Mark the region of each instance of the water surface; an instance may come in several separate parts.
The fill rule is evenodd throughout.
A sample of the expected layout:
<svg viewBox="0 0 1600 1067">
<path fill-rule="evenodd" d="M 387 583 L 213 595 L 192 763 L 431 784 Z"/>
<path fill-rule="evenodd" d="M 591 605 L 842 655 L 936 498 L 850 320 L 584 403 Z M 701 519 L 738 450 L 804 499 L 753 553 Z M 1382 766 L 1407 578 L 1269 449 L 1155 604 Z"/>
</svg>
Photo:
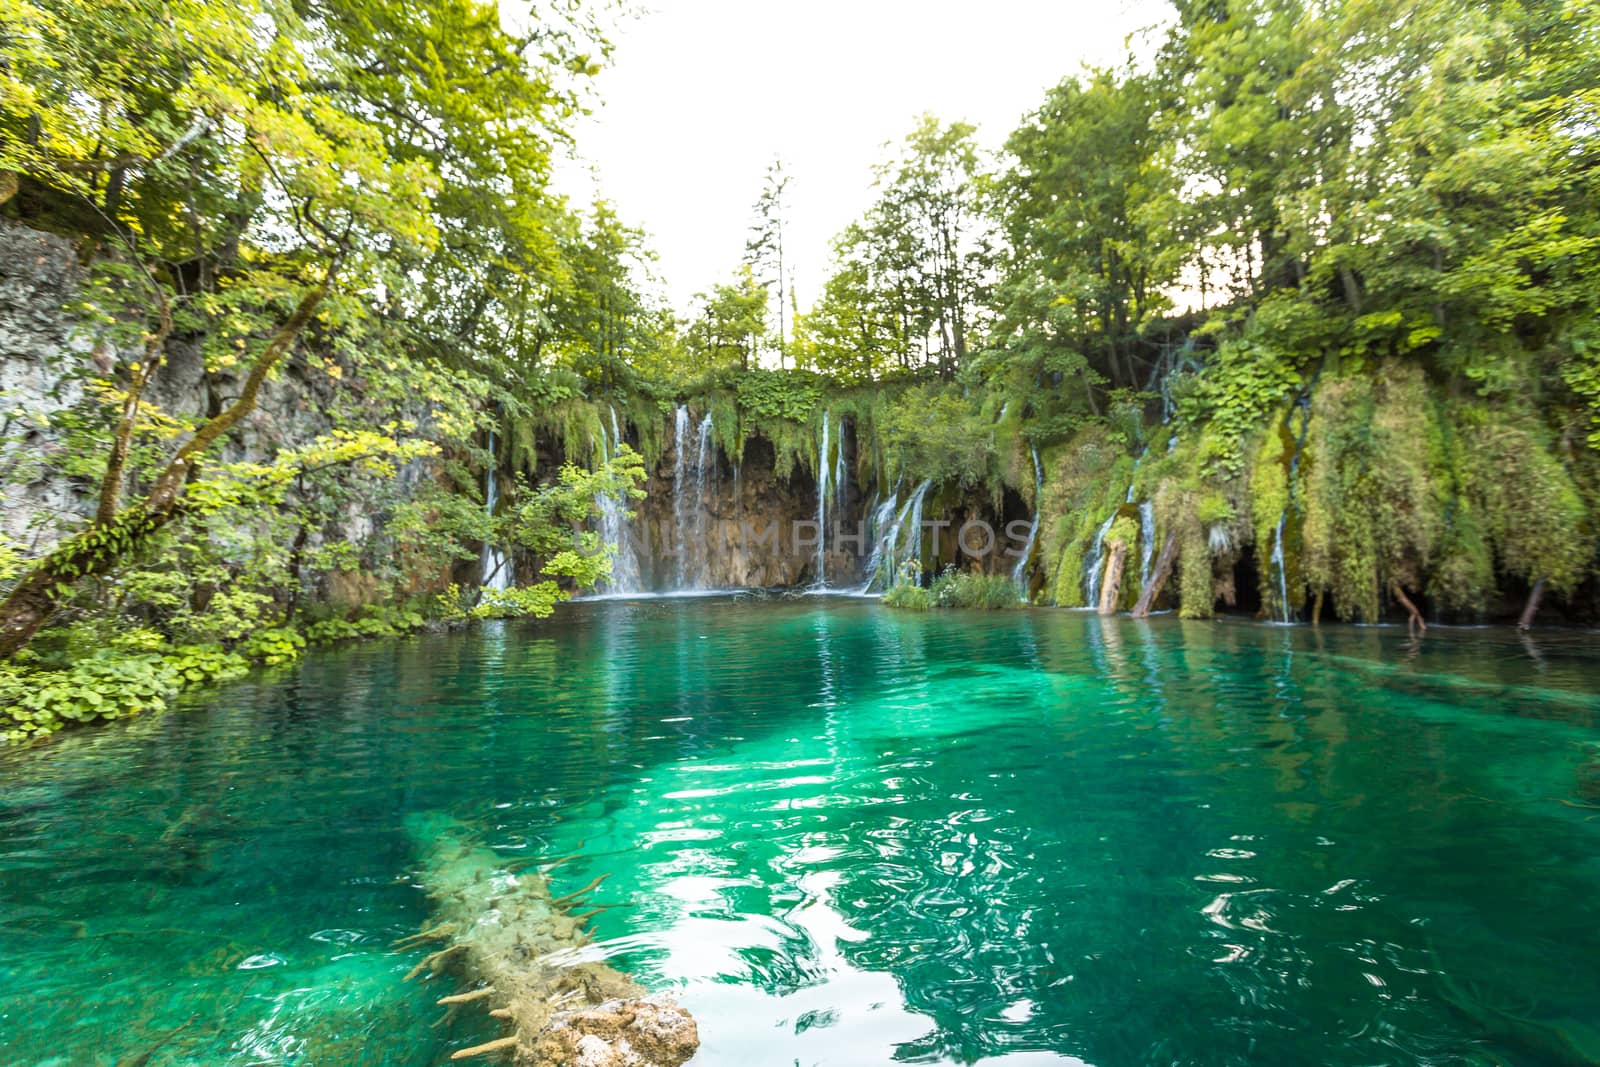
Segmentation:
<svg viewBox="0 0 1600 1067">
<path fill-rule="evenodd" d="M 410 812 L 443 811 L 476 825 L 506 857 L 578 855 L 552 873 L 559 893 L 609 874 L 598 894 L 597 949 L 648 983 L 676 990 L 701 1024 L 700 1065 L 1038 1064 L 1579 1063 L 1600 1060 L 1600 815 L 1599 657 L 1590 633 L 1432 632 L 1419 643 L 1397 630 L 1111 620 L 1070 612 L 896 614 L 867 601 L 802 598 L 588 602 L 540 624 L 492 624 L 472 634 L 350 646 L 219 691 L 187 710 L 0 755 L 0 1064 L 434 1064 L 492 1032 L 470 1016 L 436 1029 L 438 987 L 399 982 L 421 954 L 388 948 L 428 918 L 402 822 Z"/>
</svg>

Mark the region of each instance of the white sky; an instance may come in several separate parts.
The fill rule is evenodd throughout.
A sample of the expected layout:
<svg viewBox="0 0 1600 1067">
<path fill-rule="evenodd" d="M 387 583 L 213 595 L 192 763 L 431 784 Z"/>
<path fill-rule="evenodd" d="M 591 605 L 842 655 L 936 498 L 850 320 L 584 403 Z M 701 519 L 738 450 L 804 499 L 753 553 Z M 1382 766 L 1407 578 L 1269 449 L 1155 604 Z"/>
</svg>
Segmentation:
<svg viewBox="0 0 1600 1067">
<path fill-rule="evenodd" d="M 1119 63 L 1127 34 L 1165 21 L 1170 10 L 1162 0 L 809 0 L 644 0 L 647 13 L 616 28 L 614 62 L 597 80 L 597 113 L 577 130 L 578 150 L 597 175 L 599 193 L 614 202 L 623 220 L 646 229 L 672 304 L 683 312 L 694 294 L 730 277 L 741 259 L 754 205 L 771 159 L 780 154 L 791 177 L 786 247 L 802 309 L 811 303 L 827 274 L 829 240 L 871 204 L 871 166 L 884 156 L 883 143 L 903 138 L 921 112 L 976 123 L 982 143 L 995 149 L 1050 87 L 1085 64 Z M 562 188 L 582 203 L 595 194 L 581 168 L 566 168 L 559 178 Z"/>
</svg>

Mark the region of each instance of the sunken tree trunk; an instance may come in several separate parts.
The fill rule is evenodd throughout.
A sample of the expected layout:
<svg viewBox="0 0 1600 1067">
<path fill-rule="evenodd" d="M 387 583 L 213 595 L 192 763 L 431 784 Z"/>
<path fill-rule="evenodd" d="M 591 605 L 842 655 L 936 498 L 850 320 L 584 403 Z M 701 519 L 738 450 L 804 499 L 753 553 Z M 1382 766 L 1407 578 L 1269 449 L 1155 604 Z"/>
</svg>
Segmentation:
<svg viewBox="0 0 1600 1067">
<path fill-rule="evenodd" d="M 447 815 L 410 816 L 405 824 L 422 864 L 420 879 L 436 910 L 433 925 L 397 944 L 411 948 L 430 943 L 441 945 L 413 968 L 407 979 L 425 974 L 456 977 L 461 988 L 437 1000 L 452 1015 L 463 1010 L 483 1010 L 503 1024 L 505 1036 L 456 1051 L 451 1059 L 462 1060 L 483 1056 L 511 1057 L 517 1067 L 677 1067 L 692 1056 L 700 1043 L 693 1018 L 668 998 L 648 996 L 634 982 L 602 961 L 584 961 L 578 951 L 591 940 L 585 922 L 596 913 L 570 914 L 603 878 L 565 896 L 552 897 L 549 880 L 542 872 L 519 873 Z"/>
</svg>

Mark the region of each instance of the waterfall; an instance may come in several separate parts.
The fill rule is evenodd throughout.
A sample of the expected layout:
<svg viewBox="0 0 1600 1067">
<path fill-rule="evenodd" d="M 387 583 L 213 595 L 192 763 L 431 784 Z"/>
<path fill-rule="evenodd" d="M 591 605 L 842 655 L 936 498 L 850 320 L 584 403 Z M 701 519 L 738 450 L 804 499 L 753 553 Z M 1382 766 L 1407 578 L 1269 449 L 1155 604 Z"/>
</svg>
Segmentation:
<svg viewBox="0 0 1600 1067">
<path fill-rule="evenodd" d="M 708 535 L 709 517 L 709 508 L 706 496 L 708 465 L 714 479 L 716 471 L 716 452 L 712 440 L 713 420 L 709 410 L 699 425 L 697 443 L 695 497 L 695 548 L 703 554 L 703 567 L 694 584 L 694 588 L 702 589 L 710 586 L 709 566 L 710 552 Z"/>
<path fill-rule="evenodd" d="M 895 574 L 897 577 L 902 565 L 915 560 L 920 565 L 923 504 L 926 495 L 932 485 L 932 481 L 924 481 L 918 486 L 907 503 L 895 528 L 895 538 L 902 543 L 895 556 Z M 905 535 L 902 542 L 901 534 Z"/>
<path fill-rule="evenodd" d="M 1036 446 L 1030 449 L 1036 476 L 1036 487 L 1033 516 L 1028 535 L 1019 558 L 1013 571 L 1013 582 L 1018 588 L 1020 598 L 1027 599 L 1027 579 L 1026 572 L 1034 547 L 1040 523 L 1041 502 L 1043 482 L 1042 468 Z"/>
<path fill-rule="evenodd" d="M 480 585 L 489 590 L 504 591 L 512 587 L 512 568 L 509 558 L 486 539 L 480 555 Z M 487 514 L 492 518 L 498 503 L 496 438 L 494 430 L 490 428 L 487 445 L 489 460 L 486 471 L 485 492 Z"/>
<path fill-rule="evenodd" d="M 1105 521 L 1097 531 L 1086 559 L 1086 572 L 1084 580 L 1084 594 L 1086 603 L 1089 608 L 1094 609 L 1098 607 L 1103 568 L 1102 564 L 1104 540 L 1118 514 L 1114 511 Z"/>
<path fill-rule="evenodd" d="M 1146 501 L 1139 506 L 1140 522 L 1140 589 L 1147 587 L 1150 580 L 1155 537 L 1155 526 L 1154 503 Z"/>
<path fill-rule="evenodd" d="M 1288 603 L 1286 573 L 1284 551 L 1284 534 L 1288 512 L 1286 506 L 1275 528 L 1274 543 L 1270 560 L 1276 571 L 1279 585 L 1281 621 L 1285 623 L 1291 622 Z"/>
<path fill-rule="evenodd" d="M 817 541 L 816 548 L 814 586 L 820 588 L 826 586 L 825 564 L 826 526 L 829 471 L 829 414 L 824 410 L 822 421 L 822 431 L 817 462 Z"/>
<path fill-rule="evenodd" d="M 885 590 L 892 584 L 893 574 L 881 573 L 886 563 L 892 564 L 899 525 L 895 520 L 898 497 L 898 485 L 887 499 L 878 504 L 871 512 L 871 535 L 874 543 L 865 570 L 865 582 L 858 592 L 865 593 L 878 589 Z"/>
<path fill-rule="evenodd" d="M 681 404 L 676 407 L 674 429 L 674 443 L 675 455 L 673 489 L 673 507 L 676 538 L 675 571 L 675 587 L 681 589 L 686 585 L 686 562 L 688 539 L 688 516 L 685 508 L 687 473 L 687 442 L 689 419 L 687 407 Z"/>
<path fill-rule="evenodd" d="M 598 493 L 595 501 L 600 514 L 600 536 L 603 543 L 616 545 L 616 552 L 612 561 L 612 575 L 604 584 L 606 591 L 616 593 L 636 593 L 641 590 L 640 569 L 637 551 L 631 540 L 628 512 L 629 500 L 624 489 L 612 493 L 604 492 Z M 614 406 L 610 406 L 611 433 L 608 439 L 604 423 L 600 428 L 600 452 L 603 459 L 608 462 L 616 458 L 622 443 L 620 426 Z"/>
</svg>

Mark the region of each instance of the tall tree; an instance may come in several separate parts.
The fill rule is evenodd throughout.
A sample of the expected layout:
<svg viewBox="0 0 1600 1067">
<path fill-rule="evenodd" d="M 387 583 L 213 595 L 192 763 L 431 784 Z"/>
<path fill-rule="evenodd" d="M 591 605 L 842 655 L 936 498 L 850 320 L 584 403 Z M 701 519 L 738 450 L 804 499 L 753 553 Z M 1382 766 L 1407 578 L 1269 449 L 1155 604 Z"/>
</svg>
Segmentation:
<svg viewBox="0 0 1600 1067">
<path fill-rule="evenodd" d="M 1008 251 L 999 292 L 998 341 L 1011 352 L 1027 356 L 1037 371 L 1049 360 L 1055 370 L 1081 355 L 1096 377 L 1120 388 L 1143 384 L 1142 328 L 1170 306 L 1164 291 L 1176 278 L 1181 256 L 1170 227 L 1170 206 L 1177 190 L 1166 147 L 1151 124 L 1163 101 L 1163 91 L 1152 76 L 1101 71 L 1060 83 L 1006 143 L 1016 163 L 999 181 Z"/>
<path fill-rule="evenodd" d="M 754 218 L 746 248 L 746 262 L 750 267 L 757 283 L 767 287 L 774 297 L 773 314 L 776 324 L 776 345 L 780 368 L 785 365 L 787 346 L 785 323 L 790 282 L 786 272 L 784 253 L 784 242 L 787 206 L 786 194 L 791 178 L 784 172 L 781 158 L 774 160 L 767 172 L 762 191 L 754 207 Z"/>
</svg>

